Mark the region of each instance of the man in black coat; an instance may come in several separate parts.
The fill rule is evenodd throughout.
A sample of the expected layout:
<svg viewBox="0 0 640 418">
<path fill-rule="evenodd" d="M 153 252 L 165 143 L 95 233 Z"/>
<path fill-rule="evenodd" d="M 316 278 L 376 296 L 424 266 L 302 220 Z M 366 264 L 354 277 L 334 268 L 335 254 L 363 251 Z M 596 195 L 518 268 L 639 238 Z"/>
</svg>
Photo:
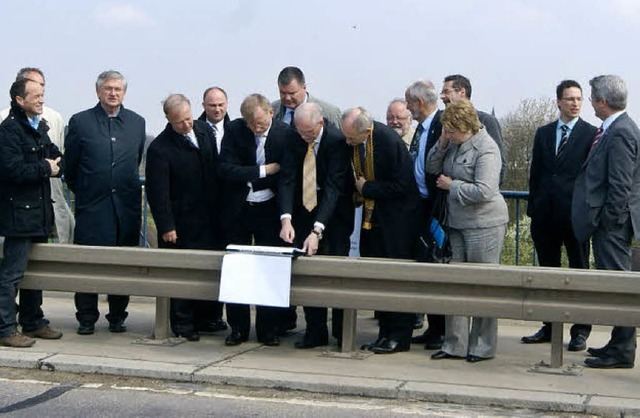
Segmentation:
<svg viewBox="0 0 640 418">
<path fill-rule="evenodd" d="M 224 179 L 223 190 L 223 204 L 221 218 L 226 229 L 224 233 L 229 243 L 234 244 L 247 245 L 251 244 L 273 246 L 282 245 L 279 235 L 280 225 L 276 194 L 278 190 L 279 173 L 285 149 L 294 141 L 293 133 L 287 125 L 273 119 L 273 111 L 268 100 L 260 94 L 252 94 L 243 100 L 241 107 L 242 118 L 237 119 L 230 123 L 223 139 L 220 160 L 220 175 Z M 258 341 L 270 346 L 279 345 L 277 325 L 283 308 L 256 306 L 256 332 Z M 248 305 L 227 303 L 227 319 L 232 329 L 225 342 L 228 345 L 237 345 L 248 340 L 250 328 L 250 310 Z"/>
<path fill-rule="evenodd" d="M 48 127 L 41 117 L 44 101 L 44 87 L 37 82 L 24 78 L 14 82 L 10 88 L 11 106 L 9 115 L 0 126 L 0 235 L 5 237 L 2 261 L 0 265 L 0 345 L 12 347 L 31 347 L 35 342 L 34 338 L 59 339 L 63 333 L 50 328 L 41 308 L 42 302 L 42 291 L 21 289 L 18 312 L 22 333 L 17 331 L 16 310 L 16 296 L 19 283 L 26 269 L 33 242 L 45 242 L 51 233 L 54 218 L 49 177 L 60 177 L 61 153 L 47 135 Z"/>
<path fill-rule="evenodd" d="M 96 84 L 96 90 L 99 102 L 95 107 L 76 114 L 70 119 L 68 132 L 65 139 L 66 161 L 65 176 L 69 187 L 75 195 L 76 228 L 74 234 L 74 243 L 82 245 L 119 246 L 138 246 L 141 221 L 141 188 L 138 169 L 143 154 L 145 139 L 145 120 L 133 111 L 125 109 L 122 105 L 128 85 L 120 72 L 111 70 L 99 74 Z M 77 293 L 75 297 L 76 317 L 79 322 L 78 333 L 82 335 L 94 334 L 94 323 L 99 319 L 98 294 Z M 129 297 L 122 295 L 108 295 L 110 313 L 106 315 L 110 332 L 124 332 Z"/>
<path fill-rule="evenodd" d="M 531 233 L 540 265 L 547 267 L 561 267 L 561 246 L 566 248 L 570 268 L 589 268 L 589 241 L 581 243 L 576 239 L 571 223 L 571 209 L 575 180 L 590 150 L 592 141 L 596 133 L 596 128 L 579 118 L 583 97 L 580 84 L 573 80 L 564 80 L 556 87 L 557 103 L 560 113 L 559 119 L 538 129 L 534 140 L 529 180 L 529 196 L 527 210 L 527 215 L 531 217 Z M 568 346 L 568 351 L 581 351 L 586 349 L 586 342 L 591 330 L 591 325 L 575 324 L 570 328 L 571 339 Z M 551 323 L 545 323 L 542 328 L 532 335 L 522 337 L 522 343 L 529 344 L 551 342 Z"/>
<path fill-rule="evenodd" d="M 342 130 L 348 144 L 352 146 L 352 161 L 356 179 L 357 196 L 364 204 L 360 240 L 360 256 L 367 257 L 411 259 L 418 230 L 420 201 L 413 171 L 413 165 L 405 144 L 395 131 L 383 124 L 376 122 L 365 109 L 359 107 L 345 111 L 342 118 Z M 396 312 L 379 312 L 380 327 L 377 341 L 364 347 L 378 354 L 385 354 L 409 350 L 415 314 Z"/>
<path fill-rule="evenodd" d="M 158 233 L 159 248 L 201 249 L 210 250 L 215 248 L 218 235 L 217 226 L 218 222 L 217 209 L 219 202 L 217 174 L 218 162 L 213 135 L 206 123 L 193 120 L 189 100 L 182 94 L 172 94 L 164 101 L 163 109 L 169 123 L 163 131 L 150 145 L 147 152 L 146 171 L 146 188 L 148 200 Z M 209 301 L 202 301 L 171 298 L 171 327 L 176 336 L 182 336 L 191 341 L 199 341 L 198 312 L 204 312 L 211 307 Z M 205 305 L 202 309 L 198 309 L 199 305 Z"/>
<path fill-rule="evenodd" d="M 320 254 L 329 255 L 348 256 L 350 248 L 350 237 L 353 227 L 354 208 L 352 201 L 352 175 L 350 165 L 350 151 L 341 132 L 328 123 L 323 117 L 320 107 L 314 103 L 303 103 L 296 108 L 294 116 L 296 129 L 299 135 L 287 149 L 282 167 L 278 197 L 282 225 L 280 236 L 283 240 L 305 250 L 308 255 Z M 305 349 L 328 344 L 327 308 L 317 307 L 304 307 L 307 328 L 303 340 L 296 342 L 295 347 Z M 337 331 L 339 327 L 334 320 L 334 336 L 340 340 L 341 336 Z"/>
</svg>

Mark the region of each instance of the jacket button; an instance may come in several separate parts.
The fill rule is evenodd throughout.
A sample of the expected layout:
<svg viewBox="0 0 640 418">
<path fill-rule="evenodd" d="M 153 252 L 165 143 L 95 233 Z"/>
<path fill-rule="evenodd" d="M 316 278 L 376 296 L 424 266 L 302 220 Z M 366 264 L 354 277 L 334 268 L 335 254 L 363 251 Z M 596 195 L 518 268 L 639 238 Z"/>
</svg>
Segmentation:
<svg viewBox="0 0 640 418">
<path fill-rule="evenodd" d="M 115 163 L 113 163 L 112 162 L 111 167 L 115 167 Z"/>
<path fill-rule="evenodd" d="M 25 208 L 28 209 L 31 207 L 28 205 L 26 205 Z"/>
<path fill-rule="evenodd" d="M 114 138 L 113 136 L 111 139 L 112 142 L 115 142 L 116 140 L 115 136 Z"/>
<path fill-rule="evenodd" d="M 116 189 L 114 187 L 112 190 L 112 193 L 116 193 Z"/>
</svg>

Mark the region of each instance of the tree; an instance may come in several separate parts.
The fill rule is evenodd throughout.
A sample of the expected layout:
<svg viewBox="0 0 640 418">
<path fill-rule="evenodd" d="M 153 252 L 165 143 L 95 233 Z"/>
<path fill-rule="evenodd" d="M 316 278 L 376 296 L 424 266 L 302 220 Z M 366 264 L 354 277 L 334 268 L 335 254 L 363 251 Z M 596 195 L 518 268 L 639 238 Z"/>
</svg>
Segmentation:
<svg viewBox="0 0 640 418">
<path fill-rule="evenodd" d="M 507 172 L 502 188 L 506 190 L 528 190 L 528 179 L 531 156 L 534 136 L 537 128 L 549 123 L 558 117 L 556 99 L 546 97 L 544 98 L 530 98 L 522 100 L 516 109 L 500 119 L 504 141 L 504 146 L 507 157 Z"/>
</svg>

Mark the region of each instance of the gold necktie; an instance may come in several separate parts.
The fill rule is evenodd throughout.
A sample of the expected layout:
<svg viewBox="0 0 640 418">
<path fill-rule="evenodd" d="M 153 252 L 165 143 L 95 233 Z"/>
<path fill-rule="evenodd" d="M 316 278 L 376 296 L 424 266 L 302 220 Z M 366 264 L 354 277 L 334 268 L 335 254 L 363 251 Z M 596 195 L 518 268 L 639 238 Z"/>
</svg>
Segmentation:
<svg viewBox="0 0 640 418">
<path fill-rule="evenodd" d="M 316 162 L 314 150 L 314 143 L 310 143 L 303 163 L 303 172 L 302 195 L 303 205 L 310 213 L 317 205 L 316 171 Z"/>
</svg>

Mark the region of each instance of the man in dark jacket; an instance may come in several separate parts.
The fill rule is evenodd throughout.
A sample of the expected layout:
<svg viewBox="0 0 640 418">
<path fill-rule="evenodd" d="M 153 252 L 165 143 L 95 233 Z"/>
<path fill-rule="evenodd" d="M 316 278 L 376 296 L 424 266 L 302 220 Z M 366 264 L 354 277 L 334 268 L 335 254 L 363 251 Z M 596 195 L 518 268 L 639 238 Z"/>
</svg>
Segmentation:
<svg viewBox="0 0 640 418">
<path fill-rule="evenodd" d="M 74 235 L 74 243 L 82 245 L 121 246 L 138 246 L 141 220 L 141 191 L 138 168 L 142 158 L 145 139 L 145 120 L 134 112 L 124 108 L 122 104 L 127 88 L 126 80 L 119 72 L 111 70 L 100 74 L 96 83 L 96 90 L 99 102 L 96 106 L 72 116 L 65 141 L 66 155 L 66 167 L 65 176 L 69 187 L 75 194 L 76 229 Z M 77 293 L 75 297 L 76 317 L 79 322 L 78 333 L 82 335 L 94 334 L 94 323 L 99 319 L 98 294 Z M 124 323 L 129 297 L 122 295 L 108 295 L 110 313 L 106 317 L 109 322 L 109 332 L 123 332 L 127 329 Z"/>
<path fill-rule="evenodd" d="M 15 301 L 19 282 L 27 267 L 32 242 L 45 242 L 50 234 L 54 220 L 49 177 L 60 176 L 61 153 L 48 137 L 46 124 L 41 118 L 44 101 L 44 88 L 38 83 L 28 79 L 22 79 L 13 83 L 10 90 L 11 106 L 9 116 L 0 126 L 0 235 L 5 236 L 3 258 L 0 267 L 0 345 L 14 347 L 31 347 L 35 342 L 34 338 L 57 339 L 62 336 L 62 332 L 51 329 L 41 309 L 42 290 L 21 290 L 18 312 L 22 333 L 17 331 L 16 310 Z"/>
<path fill-rule="evenodd" d="M 217 156 L 215 152 L 215 142 L 211 131 L 205 122 L 193 121 L 189 99 L 180 94 L 172 94 L 164 102 L 163 109 L 169 122 L 164 130 L 150 145 L 147 152 L 146 173 L 146 187 L 148 200 L 158 233 L 159 248 L 200 249 L 210 250 L 214 249 L 218 234 L 216 226 L 218 217 L 216 207 L 218 203 L 217 176 Z M 205 309 L 198 309 L 199 305 L 211 306 L 209 301 L 203 301 L 171 298 L 171 327 L 176 336 L 185 338 L 190 341 L 199 341 L 198 314 Z"/>
</svg>

